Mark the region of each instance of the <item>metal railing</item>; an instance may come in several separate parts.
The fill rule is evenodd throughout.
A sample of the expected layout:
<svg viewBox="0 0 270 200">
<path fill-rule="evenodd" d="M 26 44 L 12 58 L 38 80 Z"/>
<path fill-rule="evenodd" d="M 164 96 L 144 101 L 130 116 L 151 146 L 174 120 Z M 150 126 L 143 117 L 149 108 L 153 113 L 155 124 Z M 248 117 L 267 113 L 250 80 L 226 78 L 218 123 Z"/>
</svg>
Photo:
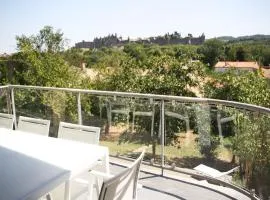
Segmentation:
<svg viewBox="0 0 270 200">
<path fill-rule="evenodd" d="M 79 94 L 88 94 L 106 96 L 132 97 L 141 98 L 152 99 L 156 100 L 179 101 L 189 103 L 202 103 L 212 105 L 221 105 L 238 108 L 262 113 L 266 113 L 268 114 L 270 113 L 270 109 L 268 108 L 263 107 L 239 102 L 222 100 L 205 98 L 189 97 L 172 96 L 168 95 L 143 94 L 141 93 L 122 92 L 106 91 L 89 90 L 81 89 L 64 88 L 48 87 L 35 86 L 17 85 L 9 85 L 7 86 L 1 86 L 3 87 L 7 87 L 11 89 L 13 88 L 16 89 L 32 89 L 41 90 L 58 91 L 71 92 Z"/>
<path fill-rule="evenodd" d="M 0 89 L 7 89 L 10 91 L 12 111 L 16 118 L 16 103 L 15 96 L 17 91 L 22 90 L 48 91 L 65 92 L 71 93 L 76 95 L 77 101 L 77 114 L 78 124 L 82 124 L 83 121 L 82 112 L 81 95 L 85 94 L 90 95 L 106 97 L 118 97 L 135 99 L 143 99 L 151 101 L 158 102 L 160 107 L 160 115 L 159 130 L 160 134 L 161 156 L 161 164 L 160 166 L 162 171 L 161 174 L 163 175 L 165 169 L 171 169 L 171 167 L 166 166 L 164 158 L 165 158 L 165 132 L 165 103 L 170 102 L 178 102 L 190 104 L 196 104 L 232 107 L 233 108 L 249 111 L 254 113 L 265 114 L 270 114 L 270 109 L 263 107 L 249 104 L 230 101 L 221 100 L 204 98 L 188 97 L 173 96 L 165 95 L 145 94 L 137 93 L 117 92 L 109 91 L 102 91 L 79 89 L 66 88 L 44 87 L 36 86 L 14 85 L 8 85 L 6 86 L 0 86 Z M 240 187 L 233 185 L 228 184 L 221 181 L 213 178 L 184 171 L 179 168 L 174 168 L 178 171 L 186 173 L 191 175 L 198 176 L 202 176 L 207 179 L 227 186 L 237 190 L 244 194 L 249 196 L 254 199 L 258 199 L 256 197 Z M 221 123 L 218 128 L 220 129 Z M 15 120 L 15 126 L 17 124 Z"/>
</svg>

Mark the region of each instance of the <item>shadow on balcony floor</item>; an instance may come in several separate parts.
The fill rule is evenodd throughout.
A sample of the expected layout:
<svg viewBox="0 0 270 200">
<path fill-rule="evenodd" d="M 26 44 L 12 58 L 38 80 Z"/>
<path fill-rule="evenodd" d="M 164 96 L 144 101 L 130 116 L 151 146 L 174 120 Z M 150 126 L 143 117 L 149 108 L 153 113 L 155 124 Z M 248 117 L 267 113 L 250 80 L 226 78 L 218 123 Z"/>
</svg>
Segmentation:
<svg viewBox="0 0 270 200">
<path fill-rule="evenodd" d="M 242 200 L 251 199 L 246 196 L 232 189 L 221 186 L 210 184 L 205 181 L 199 181 L 194 179 L 187 175 L 169 171 L 165 170 L 165 176 L 160 176 L 160 169 L 148 166 L 142 165 L 139 179 L 139 183 L 144 187 L 138 190 L 138 200 L 172 200 L 174 199 L 187 200 L 185 199 L 194 200 L 198 199 L 203 200 L 217 200 L 238 199 Z M 116 158 L 111 158 L 111 173 L 116 174 L 122 170 L 124 166 L 128 164 L 128 161 L 124 161 Z"/>
<path fill-rule="evenodd" d="M 231 199 L 236 200 L 246 200 L 251 199 L 246 196 L 232 189 L 221 186 L 210 184 L 205 181 L 199 181 L 190 177 L 191 176 L 170 171 L 165 170 L 165 176 L 160 176 L 160 169 L 150 166 L 142 165 L 140 174 L 139 179 L 139 184 L 143 185 L 141 188 L 138 188 L 138 194 L 137 199 L 140 200 L 197 200 L 197 199 L 204 200 L 227 200 Z M 110 166 L 110 170 L 112 174 L 117 174 L 127 166 L 130 162 L 122 159 L 111 157 L 110 159 L 111 163 Z M 53 199 L 58 200 L 63 199 L 64 190 L 64 184 L 54 191 L 52 191 Z M 72 193 L 76 191 L 76 187 L 72 187 Z"/>
</svg>

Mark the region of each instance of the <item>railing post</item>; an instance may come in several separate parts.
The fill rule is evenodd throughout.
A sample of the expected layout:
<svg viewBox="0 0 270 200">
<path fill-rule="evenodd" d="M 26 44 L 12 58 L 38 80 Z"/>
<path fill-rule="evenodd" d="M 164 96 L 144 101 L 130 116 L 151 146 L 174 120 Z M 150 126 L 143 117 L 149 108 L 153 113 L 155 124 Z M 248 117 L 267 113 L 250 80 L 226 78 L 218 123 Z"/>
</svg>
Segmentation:
<svg viewBox="0 0 270 200">
<path fill-rule="evenodd" d="M 12 107 L 11 96 L 11 92 L 9 91 L 11 91 L 9 87 L 8 86 L 6 94 L 7 100 L 6 98 L 7 102 L 7 113 L 10 114 L 12 113 Z"/>
<path fill-rule="evenodd" d="M 221 143 L 222 147 L 224 143 L 223 142 L 223 136 L 221 124 L 221 115 L 219 111 L 218 110 L 217 117 L 217 122 L 218 128 L 219 136 Z"/>
<path fill-rule="evenodd" d="M 162 177 L 164 173 L 164 169 L 165 163 L 164 158 L 165 138 L 165 132 L 164 128 L 165 120 L 164 116 L 165 116 L 164 104 L 164 100 L 162 100 L 161 103 L 161 111 L 160 120 L 161 136 L 161 169 L 162 169 L 161 173 Z"/>
<path fill-rule="evenodd" d="M 15 129 L 17 129 L 17 125 L 16 114 L 15 103 L 14 92 L 14 88 L 11 88 L 11 95 L 12 105 L 12 109 L 14 117 L 14 121 Z"/>
<path fill-rule="evenodd" d="M 78 124 L 82 125 L 80 124 L 82 124 L 82 120 L 81 107 L 81 96 L 80 91 L 77 95 L 77 104 L 78 118 Z"/>
</svg>

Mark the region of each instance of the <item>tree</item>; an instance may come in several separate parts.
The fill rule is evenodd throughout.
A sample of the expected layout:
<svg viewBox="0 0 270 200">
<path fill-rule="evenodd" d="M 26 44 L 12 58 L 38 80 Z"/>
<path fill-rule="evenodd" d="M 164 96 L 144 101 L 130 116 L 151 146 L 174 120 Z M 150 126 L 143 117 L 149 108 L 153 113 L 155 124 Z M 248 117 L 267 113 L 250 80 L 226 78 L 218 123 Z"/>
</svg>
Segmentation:
<svg viewBox="0 0 270 200">
<path fill-rule="evenodd" d="M 86 62 L 86 56 L 84 54 L 83 50 L 76 48 L 72 48 L 67 50 L 62 53 L 63 57 L 69 64 L 69 65 L 79 67 L 81 67 L 81 64 L 84 62 Z"/>
<path fill-rule="evenodd" d="M 241 45 L 236 51 L 236 60 L 239 61 L 248 61 L 249 60 L 248 57 L 247 52 Z"/>
<path fill-rule="evenodd" d="M 156 54 L 152 54 L 152 51 L 148 51 L 147 56 L 141 60 L 137 60 L 137 57 L 132 57 L 128 54 L 124 56 L 118 66 L 111 67 L 109 73 L 102 73 L 95 84 L 97 89 L 104 90 L 128 92 L 150 93 L 155 94 L 179 95 L 182 96 L 196 96 L 189 88 L 189 86 L 197 87 L 199 84 L 201 79 L 204 75 L 204 65 L 200 62 L 193 62 L 192 59 L 195 55 L 185 54 L 180 54 L 176 56 L 173 48 L 170 48 L 170 54 L 167 54 L 168 46 L 165 50 Z M 155 157 L 155 148 L 158 141 L 159 129 L 159 125 L 158 120 L 155 120 L 154 129 L 154 137 L 145 137 L 149 140 L 144 140 L 145 143 L 152 143 L 153 150 L 153 154 Z M 171 132 L 167 134 L 167 142 L 172 141 L 176 136 Z M 141 123 L 147 126 L 151 123 L 148 118 Z M 158 108 L 155 112 L 155 119 L 159 118 Z M 140 50 L 145 52 L 145 49 Z"/>
<path fill-rule="evenodd" d="M 175 57 L 178 58 L 180 58 L 184 56 L 185 57 L 191 58 L 193 60 L 198 60 L 200 59 L 200 55 L 197 52 L 198 47 L 194 45 L 195 46 L 191 45 L 176 45 L 178 46 L 174 46 L 173 49 L 175 53 Z"/>
<path fill-rule="evenodd" d="M 259 112 L 236 109 L 237 108 L 231 109 L 230 115 L 235 116 L 233 128 L 235 133 L 232 144 L 234 154 L 238 156 L 242 170 L 243 170 L 246 183 L 249 188 L 255 188 L 259 191 L 265 188 L 265 184 L 269 186 L 270 180 L 269 165 L 270 167 L 270 156 L 269 129 L 270 131 L 269 123 L 270 119 L 269 116 Z M 268 82 L 258 73 L 248 72 L 242 73 L 233 70 L 220 74 L 216 77 L 212 77 L 209 82 L 205 86 L 205 97 L 228 100 L 258 105 L 265 107 L 270 107 L 270 87 Z M 264 192 L 268 192 L 267 188 Z"/>
<path fill-rule="evenodd" d="M 218 61 L 221 57 L 224 57 L 224 51 L 223 42 L 217 39 L 212 39 L 205 41 L 201 48 L 198 49 L 198 53 L 202 54 L 202 61 L 206 64 L 210 66 L 212 68 Z"/>
<path fill-rule="evenodd" d="M 134 58 L 138 61 L 143 61 L 147 58 L 146 57 L 145 49 L 144 49 L 142 44 L 139 44 L 133 43 L 131 44 L 125 45 L 123 51 L 129 55 Z"/>
<path fill-rule="evenodd" d="M 263 200 L 268 197 L 270 193 L 269 192 L 270 174 L 269 170 L 270 164 L 270 155 L 269 132 L 270 128 L 269 123 L 270 120 L 269 115 L 267 115 L 256 113 L 244 113 L 239 111 L 234 113 L 235 119 L 235 136 L 233 139 L 233 151 L 235 155 L 237 155 L 240 161 L 241 168 L 244 172 L 243 176 L 245 181 L 248 188 L 255 188 L 258 193 Z"/>
<path fill-rule="evenodd" d="M 270 66 L 270 46 L 266 47 L 264 50 L 263 48 L 262 55 L 262 62 L 264 66 Z"/>
<path fill-rule="evenodd" d="M 192 62 L 191 58 L 186 55 L 183 55 L 177 58 L 167 55 L 163 55 L 158 57 L 148 57 L 146 64 L 148 70 L 146 74 L 140 77 L 141 83 L 144 87 L 141 87 L 141 92 L 147 93 L 162 94 L 185 96 L 194 96 L 194 94 L 189 90 L 189 86 L 195 86 L 195 87 L 199 85 L 199 81 L 203 75 L 203 65 L 199 62 Z"/>
<path fill-rule="evenodd" d="M 82 86 L 82 79 L 77 68 L 70 66 L 68 62 L 64 60 L 61 51 L 64 47 L 64 43 L 63 34 L 58 31 L 55 32 L 52 27 L 45 26 L 39 33 L 28 37 L 24 35 L 16 37 L 17 41 L 17 47 L 19 52 L 10 58 L 14 65 L 15 73 L 14 73 L 17 84 L 22 84 L 38 86 L 57 87 L 73 87 L 78 88 Z M 64 120 L 66 119 L 71 121 L 77 118 L 77 111 L 74 103 L 76 96 L 66 93 L 53 91 L 53 92 L 45 91 L 34 93 L 31 91 L 20 91 L 15 94 L 17 111 L 21 109 L 27 109 L 39 117 L 47 117 L 42 115 L 44 115 L 45 111 L 51 111 L 49 115 L 54 126 L 53 128 L 57 129 L 58 123 L 60 119 Z M 21 73 L 17 73 L 18 70 Z"/>
<path fill-rule="evenodd" d="M 244 72 L 240 73 L 234 70 L 229 71 L 224 73 L 218 74 L 208 82 L 205 84 L 204 91 L 206 97 L 240 102 L 253 104 L 262 106 L 266 107 L 270 107 L 270 87 L 266 79 L 264 79 L 257 71 L 256 73 L 252 72 Z"/>
<path fill-rule="evenodd" d="M 187 54 L 180 54 L 178 49 L 175 50 L 171 49 L 172 55 L 167 55 L 167 50 L 163 50 L 157 54 L 152 54 L 152 51 L 148 51 L 148 54 L 145 53 L 145 49 L 141 49 L 142 53 L 148 55 L 144 57 L 130 56 L 129 50 L 126 56 L 123 56 L 118 66 L 116 64 L 112 73 L 106 74 L 102 74 L 102 78 L 101 82 L 104 81 L 103 86 L 105 90 L 129 91 L 160 94 L 181 95 L 194 95 L 188 88 L 188 86 L 198 86 L 200 79 L 204 74 L 204 68 L 201 62 L 193 62 L 191 58 L 196 57 L 190 52 Z M 100 81 L 97 85 L 101 86 Z"/>
<path fill-rule="evenodd" d="M 60 54 L 60 52 L 63 48 L 64 43 L 63 34 L 58 31 L 54 32 L 52 27 L 46 26 L 41 30 L 40 30 L 39 34 L 28 37 L 24 35 L 16 37 L 17 43 L 17 47 L 19 51 L 17 56 L 21 62 L 26 63 L 22 72 L 21 76 L 24 80 L 24 84 L 44 86 L 66 87 L 68 82 L 68 86 L 78 86 L 80 80 L 78 76 L 78 72 L 74 69 L 67 65 L 67 64 Z"/>
<path fill-rule="evenodd" d="M 64 49 L 64 46 L 66 41 L 63 37 L 63 33 L 61 33 L 58 29 L 55 33 L 52 26 L 45 26 L 44 28 L 39 31 L 39 34 L 28 37 L 24 35 L 20 36 L 16 36 L 17 43 L 17 47 L 20 51 L 21 50 L 25 48 L 30 47 L 34 50 L 40 52 L 44 52 L 55 53 L 60 51 Z"/>
</svg>

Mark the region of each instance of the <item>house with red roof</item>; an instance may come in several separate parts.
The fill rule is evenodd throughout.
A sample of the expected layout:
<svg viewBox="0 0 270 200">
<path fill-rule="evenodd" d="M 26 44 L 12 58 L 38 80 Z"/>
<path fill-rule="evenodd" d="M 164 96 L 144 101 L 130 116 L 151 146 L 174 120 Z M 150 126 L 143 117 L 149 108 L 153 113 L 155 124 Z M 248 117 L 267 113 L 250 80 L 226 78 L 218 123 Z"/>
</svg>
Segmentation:
<svg viewBox="0 0 270 200">
<path fill-rule="evenodd" d="M 223 72 L 229 69 L 234 68 L 238 70 L 253 71 L 259 70 L 260 68 L 259 64 L 256 62 L 250 61 L 252 62 L 240 61 L 219 61 L 215 66 L 215 71 L 218 72 Z"/>
<path fill-rule="evenodd" d="M 263 76 L 266 78 L 270 79 L 270 68 L 267 66 L 261 68 Z"/>
</svg>

